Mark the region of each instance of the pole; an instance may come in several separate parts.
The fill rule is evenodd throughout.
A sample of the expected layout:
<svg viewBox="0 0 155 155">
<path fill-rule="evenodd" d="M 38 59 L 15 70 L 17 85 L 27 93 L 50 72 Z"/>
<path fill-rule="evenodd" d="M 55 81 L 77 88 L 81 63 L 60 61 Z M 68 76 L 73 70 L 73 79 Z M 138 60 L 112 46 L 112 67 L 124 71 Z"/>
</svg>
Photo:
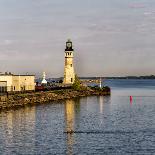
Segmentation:
<svg viewBox="0 0 155 155">
<path fill-rule="evenodd" d="M 100 88 L 102 88 L 102 80 L 100 76 Z"/>
</svg>

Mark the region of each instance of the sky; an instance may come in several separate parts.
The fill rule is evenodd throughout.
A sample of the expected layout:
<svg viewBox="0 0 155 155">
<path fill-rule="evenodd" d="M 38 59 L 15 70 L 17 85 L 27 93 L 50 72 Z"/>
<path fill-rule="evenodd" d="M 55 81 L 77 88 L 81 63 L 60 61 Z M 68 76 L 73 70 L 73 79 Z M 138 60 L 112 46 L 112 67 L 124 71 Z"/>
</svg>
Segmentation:
<svg viewBox="0 0 155 155">
<path fill-rule="evenodd" d="M 65 43 L 68 38 L 72 40 L 74 47 L 74 65 L 77 75 L 82 76 L 115 76 L 138 75 L 150 75 L 155 74 L 155 0 L 0 0 L 0 71 L 3 72 L 7 71 L 17 74 L 35 74 L 39 77 L 44 70 L 48 77 L 62 77 L 64 70 L 64 55 Z"/>
</svg>

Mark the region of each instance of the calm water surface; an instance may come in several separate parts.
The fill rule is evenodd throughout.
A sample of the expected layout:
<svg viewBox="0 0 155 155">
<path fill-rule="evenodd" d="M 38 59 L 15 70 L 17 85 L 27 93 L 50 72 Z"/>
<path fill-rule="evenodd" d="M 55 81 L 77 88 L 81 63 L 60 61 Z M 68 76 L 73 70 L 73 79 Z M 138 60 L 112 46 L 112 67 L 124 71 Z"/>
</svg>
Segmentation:
<svg viewBox="0 0 155 155">
<path fill-rule="evenodd" d="M 2 112 L 0 112 L 0 154 L 8 155 L 25 154 L 27 155 L 66 154 L 70 155 L 75 154 L 122 154 L 122 155 L 129 154 L 134 154 L 138 155 L 145 154 L 155 154 L 155 80 L 109 80 L 104 82 L 112 88 L 112 93 L 111 97 L 89 97 L 72 100 L 61 101 L 60 103 L 42 105 L 31 107 L 22 108 L 17 110 L 13 110 Z M 68 130 L 74 130 L 77 133 L 69 134 L 63 133 Z M 131 103 L 128 96 L 133 95 L 133 100 Z"/>
</svg>

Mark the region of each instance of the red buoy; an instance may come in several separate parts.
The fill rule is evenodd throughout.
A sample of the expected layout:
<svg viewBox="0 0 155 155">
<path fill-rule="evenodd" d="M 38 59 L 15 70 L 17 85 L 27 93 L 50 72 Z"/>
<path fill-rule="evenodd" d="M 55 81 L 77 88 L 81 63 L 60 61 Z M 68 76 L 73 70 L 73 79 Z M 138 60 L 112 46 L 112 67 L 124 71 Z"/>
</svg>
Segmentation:
<svg viewBox="0 0 155 155">
<path fill-rule="evenodd" d="M 132 96 L 130 96 L 130 102 L 132 102 Z"/>
</svg>

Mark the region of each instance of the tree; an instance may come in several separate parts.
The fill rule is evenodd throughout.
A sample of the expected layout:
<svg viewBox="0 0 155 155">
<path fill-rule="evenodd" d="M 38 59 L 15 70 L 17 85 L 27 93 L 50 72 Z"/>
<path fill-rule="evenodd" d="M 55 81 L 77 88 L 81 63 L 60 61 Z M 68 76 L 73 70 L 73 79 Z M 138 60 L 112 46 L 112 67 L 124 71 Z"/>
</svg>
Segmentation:
<svg viewBox="0 0 155 155">
<path fill-rule="evenodd" d="M 75 75 L 75 79 L 73 84 L 72 87 L 74 90 L 80 90 L 81 88 L 81 84 L 80 80 L 77 75 Z"/>
</svg>

